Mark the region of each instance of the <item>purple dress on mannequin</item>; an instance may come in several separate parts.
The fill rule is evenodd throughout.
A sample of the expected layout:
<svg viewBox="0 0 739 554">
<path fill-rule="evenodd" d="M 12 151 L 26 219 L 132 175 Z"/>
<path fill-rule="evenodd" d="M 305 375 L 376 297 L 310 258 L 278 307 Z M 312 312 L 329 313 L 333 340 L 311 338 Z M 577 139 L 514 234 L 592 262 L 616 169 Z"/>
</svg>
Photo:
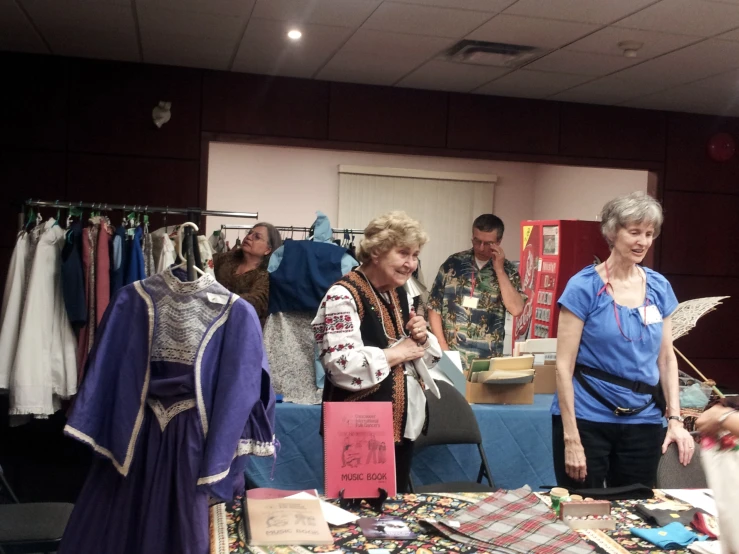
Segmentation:
<svg viewBox="0 0 739 554">
<path fill-rule="evenodd" d="M 83 384 L 65 433 L 91 446 L 98 454 L 63 537 L 60 554 L 208 554 L 208 496 L 229 501 L 243 486 L 245 455 L 274 456 L 274 395 L 262 342 L 261 326 L 253 308 L 206 275 L 194 282 L 185 282 L 182 270 L 168 271 L 124 287 L 114 296 L 102 321 Z"/>
</svg>

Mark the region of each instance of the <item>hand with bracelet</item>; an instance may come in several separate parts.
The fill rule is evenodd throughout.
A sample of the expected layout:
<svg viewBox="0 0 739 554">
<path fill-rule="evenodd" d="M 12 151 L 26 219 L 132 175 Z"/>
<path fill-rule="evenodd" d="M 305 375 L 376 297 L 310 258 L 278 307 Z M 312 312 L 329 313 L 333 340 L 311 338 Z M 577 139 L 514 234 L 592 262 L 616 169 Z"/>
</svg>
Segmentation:
<svg viewBox="0 0 739 554">
<path fill-rule="evenodd" d="M 721 405 L 715 405 L 700 415 L 696 421 L 696 430 L 705 435 L 714 436 L 723 431 L 728 431 L 735 435 L 739 435 L 739 412 L 734 408 L 728 407 Z"/>
</svg>

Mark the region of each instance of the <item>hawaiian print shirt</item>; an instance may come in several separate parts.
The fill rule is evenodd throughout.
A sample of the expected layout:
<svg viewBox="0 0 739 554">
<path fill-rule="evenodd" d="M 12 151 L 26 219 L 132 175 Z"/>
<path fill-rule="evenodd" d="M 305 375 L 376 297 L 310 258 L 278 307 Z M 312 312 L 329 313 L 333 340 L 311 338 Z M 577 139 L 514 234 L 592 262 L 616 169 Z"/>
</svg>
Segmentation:
<svg viewBox="0 0 739 554">
<path fill-rule="evenodd" d="M 473 359 L 500 357 L 503 353 L 506 310 L 500 291 L 500 285 L 490 260 L 479 270 L 474 257 L 474 253 L 472 249 L 451 255 L 441 267 L 432 287 L 429 302 L 429 309 L 433 310 L 441 315 L 444 335 L 450 349 L 459 351 L 465 370 Z M 504 269 L 510 281 L 525 301 L 527 297 L 522 290 L 521 280 L 517 269 L 510 261 L 505 260 Z M 478 299 L 477 308 L 463 307 L 463 298 L 471 293 L 473 297 Z M 474 274 L 474 292 L 472 287 Z"/>
</svg>

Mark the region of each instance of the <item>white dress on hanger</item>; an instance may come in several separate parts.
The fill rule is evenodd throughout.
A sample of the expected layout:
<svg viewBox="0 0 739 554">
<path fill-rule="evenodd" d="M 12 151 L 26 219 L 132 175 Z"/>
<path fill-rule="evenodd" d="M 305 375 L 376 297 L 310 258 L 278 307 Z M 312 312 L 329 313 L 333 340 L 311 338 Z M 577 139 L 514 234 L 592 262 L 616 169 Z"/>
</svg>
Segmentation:
<svg viewBox="0 0 739 554">
<path fill-rule="evenodd" d="M 28 234 L 24 231 L 19 233 L 9 266 L 0 315 L 0 389 L 8 389 L 18 342 L 26 285 L 26 259 L 29 248 Z"/>
<path fill-rule="evenodd" d="M 36 248 L 28 286 L 28 294 L 23 313 L 10 386 L 10 416 L 30 416 L 46 418 L 61 407 L 60 399 L 69 397 L 77 392 L 76 340 L 64 306 L 61 279 L 61 254 L 64 243 L 65 231 L 50 219 L 44 225 L 44 230 Z M 11 418 L 11 423 L 18 423 L 17 418 Z"/>
</svg>

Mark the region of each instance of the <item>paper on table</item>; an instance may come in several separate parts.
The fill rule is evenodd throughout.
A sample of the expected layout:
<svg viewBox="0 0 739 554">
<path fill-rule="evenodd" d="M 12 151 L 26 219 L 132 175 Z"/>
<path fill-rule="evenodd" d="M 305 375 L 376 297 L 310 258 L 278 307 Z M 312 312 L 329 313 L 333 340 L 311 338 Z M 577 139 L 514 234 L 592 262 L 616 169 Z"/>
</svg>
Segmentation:
<svg viewBox="0 0 739 554">
<path fill-rule="evenodd" d="M 673 498 L 687 503 L 696 508 L 699 508 L 716 517 L 718 516 L 716 504 L 710 489 L 661 489 L 663 493 Z"/>
<path fill-rule="evenodd" d="M 359 519 L 359 516 L 354 515 L 354 514 L 327 502 L 321 500 L 320 503 L 323 514 L 327 522 L 332 525 L 339 526 L 353 522 Z M 305 492 L 302 492 L 292 495 L 286 498 L 309 499 L 315 497 Z"/>
</svg>

